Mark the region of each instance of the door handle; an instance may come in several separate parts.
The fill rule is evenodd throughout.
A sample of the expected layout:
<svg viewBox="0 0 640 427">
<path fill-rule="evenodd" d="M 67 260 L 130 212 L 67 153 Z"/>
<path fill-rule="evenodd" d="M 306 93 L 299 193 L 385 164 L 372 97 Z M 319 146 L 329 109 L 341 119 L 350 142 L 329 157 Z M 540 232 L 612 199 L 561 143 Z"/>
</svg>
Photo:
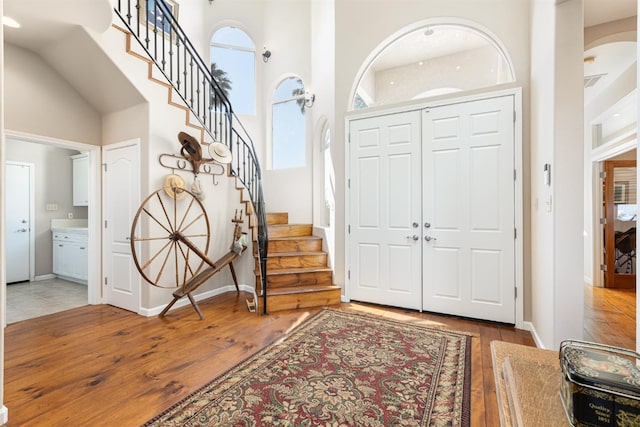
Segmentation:
<svg viewBox="0 0 640 427">
<path fill-rule="evenodd" d="M 406 236 L 407 239 L 413 239 L 411 240 L 415 241 L 419 240 L 419 236 L 417 235 L 413 235 L 411 236 Z"/>
<path fill-rule="evenodd" d="M 425 228 L 429 228 L 431 227 L 431 223 L 427 222 L 425 222 L 424 225 Z"/>
<path fill-rule="evenodd" d="M 21 233 L 27 232 L 27 229 L 23 228 L 22 229 L 18 229 L 17 232 L 23 232 Z"/>
<path fill-rule="evenodd" d="M 424 239 L 425 239 L 425 241 L 429 242 L 433 240 L 434 241 L 438 240 L 434 237 L 426 235 Z"/>
</svg>

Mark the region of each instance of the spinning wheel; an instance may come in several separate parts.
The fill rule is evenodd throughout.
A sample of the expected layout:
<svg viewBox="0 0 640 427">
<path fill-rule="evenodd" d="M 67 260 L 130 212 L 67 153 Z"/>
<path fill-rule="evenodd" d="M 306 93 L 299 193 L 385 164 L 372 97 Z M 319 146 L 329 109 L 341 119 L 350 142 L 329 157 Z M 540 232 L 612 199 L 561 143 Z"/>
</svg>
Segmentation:
<svg viewBox="0 0 640 427">
<path fill-rule="evenodd" d="M 142 277 L 152 285 L 163 288 L 183 288 L 189 284 L 203 271 L 203 267 L 213 265 L 206 255 L 209 249 L 210 233 L 208 217 L 203 205 L 193 193 L 178 187 L 170 186 L 151 193 L 140 206 L 134 218 L 131 230 L 131 246 L 134 262 Z"/>
</svg>

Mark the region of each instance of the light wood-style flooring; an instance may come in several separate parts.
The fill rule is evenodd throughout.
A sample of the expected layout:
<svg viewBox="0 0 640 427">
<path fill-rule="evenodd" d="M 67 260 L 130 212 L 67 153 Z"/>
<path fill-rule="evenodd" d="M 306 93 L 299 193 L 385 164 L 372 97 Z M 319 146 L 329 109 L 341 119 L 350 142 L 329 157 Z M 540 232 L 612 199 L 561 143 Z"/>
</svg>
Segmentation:
<svg viewBox="0 0 640 427">
<path fill-rule="evenodd" d="M 4 402 L 9 410 L 9 426 L 137 426 L 156 415 L 261 348 L 283 336 L 292 328 L 318 309 L 279 312 L 266 317 L 247 312 L 245 300 L 251 296 L 246 293 L 227 293 L 200 303 L 205 319 L 201 322 L 191 306 L 171 311 L 167 318 L 147 318 L 109 306 L 87 306 L 8 325 L 5 331 L 5 385 Z M 528 332 L 501 325 L 377 306 L 352 303 L 337 306 L 342 310 L 362 312 L 439 326 L 472 333 L 472 395 L 471 410 L 472 426 L 499 426 L 499 419 L 489 343 L 494 339 L 534 346 L 533 340 Z M 635 298 L 632 307 L 630 303 L 605 302 L 596 288 L 584 313 L 595 319 L 584 326 L 597 341 L 629 327 L 615 323 L 629 324 L 632 310 L 635 317 Z M 612 306 L 618 306 L 624 314 L 614 314 Z"/>
<path fill-rule="evenodd" d="M 584 340 L 592 341 L 633 350 L 636 350 L 636 289 L 616 289 L 596 287 L 585 285 L 584 302 Z"/>
<path fill-rule="evenodd" d="M 5 389 L 4 402 L 9 410 L 9 426 L 137 426 L 156 415 L 256 351 L 286 334 L 288 330 L 319 309 L 279 312 L 264 317 L 247 311 L 245 301 L 251 295 L 228 293 L 200 303 L 205 320 L 201 321 L 190 306 L 172 311 L 167 318 L 146 318 L 109 306 L 88 306 L 9 325 L 5 332 Z M 370 313 L 417 322 L 421 322 L 473 333 L 472 346 L 472 426 L 495 426 L 499 424 L 489 342 L 494 339 L 533 345 L 530 333 L 503 326 L 454 318 L 360 304 L 341 304 L 340 309 Z"/>
</svg>

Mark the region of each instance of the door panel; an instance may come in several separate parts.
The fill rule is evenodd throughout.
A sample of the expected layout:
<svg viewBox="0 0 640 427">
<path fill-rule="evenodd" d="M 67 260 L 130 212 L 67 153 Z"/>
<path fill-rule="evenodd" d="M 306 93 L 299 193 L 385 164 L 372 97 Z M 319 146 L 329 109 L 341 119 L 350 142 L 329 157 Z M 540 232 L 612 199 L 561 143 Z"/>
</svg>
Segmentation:
<svg viewBox="0 0 640 427">
<path fill-rule="evenodd" d="M 6 179 L 5 208 L 5 223 L 6 235 L 5 239 L 6 251 L 6 283 L 11 283 L 30 280 L 31 260 L 31 210 L 33 164 L 6 162 L 6 168 L 5 175 Z"/>
<path fill-rule="evenodd" d="M 423 113 L 423 220 L 431 225 L 423 231 L 431 240 L 424 240 L 423 257 L 423 306 L 425 310 L 510 323 L 515 322 L 514 180 L 514 156 L 513 97 L 505 97 L 432 108 Z"/>
<path fill-rule="evenodd" d="M 604 238 L 605 245 L 604 257 L 606 268 L 604 276 L 604 286 L 610 288 L 624 288 L 628 289 L 636 287 L 636 239 L 637 209 L 636 160 L 610 160 L 604 162 L 605 173 L 604 184 L 604 205 L 605 215 Z"/>
<path fill-rule="evenodd" d="M 423 112 L 410 112 L 350 121 L 350 190 L 349 298 L 356 300 L 510 323 L 515 323 L 515 226 L 514 147 L 513 95 L 432 108 Z"/>
<path fill-rule="evenodd" d="M 105 222 L 104 226 L 104 267 L 106 283 L 106 290 L 105 295 L 107 303 L 134 312 L 138 312 L 140 308 L 140 293 L 141 281 L 131 254 L 130 239 L 131 225 L 139 204 L 139 169 L 138 148 L 137 144 L 118 145 L 103 147 L 103 157 L 106 167 L 104 174 L 104 200 L 103 205 Z"/>
<path fill-rule="evenodd" d="M 352 121 L 350 127 L 350 155 L 351 169 L 350 208 L 351 215 L 350 224 L 351 235 L 350 254 L 350 282 L 349 295 L 351 299 L 410 308 L 420 309 L 421 284 L 420 205 L 420 112 L 411 112 Z"/>
</svg>

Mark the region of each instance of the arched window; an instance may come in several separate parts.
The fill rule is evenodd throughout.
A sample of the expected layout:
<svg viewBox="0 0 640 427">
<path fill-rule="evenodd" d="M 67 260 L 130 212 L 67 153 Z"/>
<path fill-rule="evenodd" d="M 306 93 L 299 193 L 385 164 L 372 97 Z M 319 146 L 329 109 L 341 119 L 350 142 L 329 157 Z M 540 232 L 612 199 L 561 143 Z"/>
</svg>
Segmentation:
<svg viewBox="0 0 640 427">
<path fill-rule="evenodd" d="M 381 105 L 488 87 L 516 80 L 508 57 L 498 43 L 487 34 L 468 25 L 444 24 L 423 25 L 392 38 L 377 48 L 377 54 L 370 59 L 359 80 L 351 104 L 351 109 L 360 109 Z"/>
<path fill-rule="evenodd" d="M 305 92 L 302 80 L 297 77 L 288 77 L 278 85 L 274 94 L 272 105 L 272 169 L 280 169 L 302 167 L 306 164 Z"/>
<path fill-rule="evenodd" d="M 217 30 L 212 37 L 210 47 L 210 54 L 212 70 L 214 76 L 227 95 L 234 111 L 239 114 L 255 114 L 255 45 L 249 36 L 239 28 L 228 26 Z"/>
</svg>

